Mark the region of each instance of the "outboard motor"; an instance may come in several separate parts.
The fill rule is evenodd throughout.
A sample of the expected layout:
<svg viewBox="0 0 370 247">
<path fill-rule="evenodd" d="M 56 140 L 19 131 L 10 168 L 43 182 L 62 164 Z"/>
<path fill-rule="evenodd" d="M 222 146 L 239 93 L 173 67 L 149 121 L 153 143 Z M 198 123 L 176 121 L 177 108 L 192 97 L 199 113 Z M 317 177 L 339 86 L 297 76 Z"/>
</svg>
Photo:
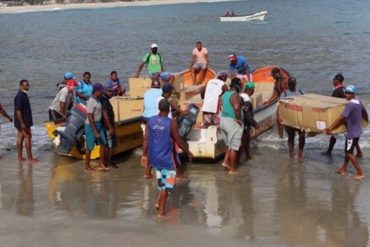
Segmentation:
<svg viewBox="0 0 370 247">
<path fill-rule="evenodd" d="M 188 114 L 185 116 L 183 116 L 178 119 L 179 133 L 182 138 L 184 138 L 188 135 L 195 124 L 196 122 L 196 120 L 200 111 L 200 108 L 194 104 L 189 104 L 188 109 Z"/>
<path fill-rule="evenodd" d="M 83 135 L 84 131 L 84 129 L 83 129 L 85 121 L 87 117 L 87 111 L 86 106 L 80 103 L 73 107 L 70 113 L 70 116 L 66 124 L 65 130 L 63 132 L 58 130 L 56 134 L 60 136 L 60 144 L 56 147 L 56 151 L 60 153 L 69 154 L 71 150 L 75 145 L 77 140 L 78 139 Z"/>
</svg>

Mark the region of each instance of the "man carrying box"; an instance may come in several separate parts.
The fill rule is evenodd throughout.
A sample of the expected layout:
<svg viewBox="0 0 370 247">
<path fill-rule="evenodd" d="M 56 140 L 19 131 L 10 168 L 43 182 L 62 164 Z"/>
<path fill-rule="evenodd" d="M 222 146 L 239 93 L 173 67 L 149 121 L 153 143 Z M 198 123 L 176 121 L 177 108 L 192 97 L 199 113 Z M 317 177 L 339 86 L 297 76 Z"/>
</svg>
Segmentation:
<svg viewBox="0 0 370 247">
<path fill-rule="evenodd" d="M 364 107 L 359 100 L 356 99 L 357 87 L 350 85 L 345 88 L 345 98 L 349 101 L 346 105 L 344 110 L 341 115 L 330 127 L 326 129 L 326 134 L 331 134 L 331 131 L 338 127 L 342 124 L 346 123 L 347 127 L 345 146 L 345 158 L 344 163 L 342 167 L 335 171 L 341 175 L 343 175 L 346 173 L 348 166 L 350 160 L 358 173 L 354 177 L 354 179 L 360 179 L 364 178 L 363 173 L 357 159 L 353 154 L 354 149 L 357 144 L 362 133 L 361 120 L 363 118 L 368 122 L 368 116 L 366 111 Z"/>
<path fill-rule="evenodd" d="M 345 95 L 345 86 L 343 85 L 344 77 L 343 75 L 339 73 L 340 74 L 335 75 L 335 76 L 332 81 L 334 89 L 334 90 L 332 93 L 331 97 L 340 98 L 346 98 Z M 337 140 L 334 134 L 330 138 L 328 150 L 320 154 L 330 156 L 335 145 Z M 359 143 L 357 143 L 356 148 L 357 153 L 357 157 L 361 158 L 363 156 Z"/>
</svg>

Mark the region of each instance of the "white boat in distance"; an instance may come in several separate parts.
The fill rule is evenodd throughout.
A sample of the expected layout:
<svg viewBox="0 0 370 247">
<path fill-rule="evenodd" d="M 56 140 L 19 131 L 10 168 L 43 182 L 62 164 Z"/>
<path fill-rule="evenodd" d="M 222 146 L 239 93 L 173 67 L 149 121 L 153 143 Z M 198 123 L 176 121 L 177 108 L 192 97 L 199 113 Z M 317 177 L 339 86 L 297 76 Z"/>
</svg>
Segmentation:
<svg viewBox="0 0 370 247">
<path fill-rule="evenodd" d="M 265 11 L 261 11 L 250 15 L 242 16 L 237 15 L 233 16 L 221 16 L 220 19 L 221 22 L 225 22 L 242 21 L 247 21 L 258 20 L 263 21 L 265 17 L 265 15 L 269 12 Z"/>
</svg>

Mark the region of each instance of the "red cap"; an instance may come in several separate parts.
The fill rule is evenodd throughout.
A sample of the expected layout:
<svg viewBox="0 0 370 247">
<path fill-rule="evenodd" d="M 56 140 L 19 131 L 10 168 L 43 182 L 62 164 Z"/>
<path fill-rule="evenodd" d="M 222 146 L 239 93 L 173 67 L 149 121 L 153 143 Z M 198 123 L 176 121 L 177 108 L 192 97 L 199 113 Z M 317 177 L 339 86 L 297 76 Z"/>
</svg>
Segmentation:
<svg viewBox="0 0 370 247">
<path fill-rule="evenodd" d="M 76 87 L 78 84 L 76 80 L 72 79 L 71 79 L 67 81 L 67 87 Z"/>
</svg>

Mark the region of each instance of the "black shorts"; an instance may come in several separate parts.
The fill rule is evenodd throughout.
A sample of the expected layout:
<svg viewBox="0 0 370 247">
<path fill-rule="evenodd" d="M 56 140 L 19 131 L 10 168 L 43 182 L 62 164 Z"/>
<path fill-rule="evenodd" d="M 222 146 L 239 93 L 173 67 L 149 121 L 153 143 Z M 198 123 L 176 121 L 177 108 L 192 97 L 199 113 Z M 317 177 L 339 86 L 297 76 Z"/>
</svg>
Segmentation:
<svg viewBox="0 0 370 247">
<path fill-rule="evenodd" d="M 346 136 L 345 145 L 345 153 L 353 154 L 355 146 L 358 144 L 359 140 L 359 138 L 347 138 Z"/>
<path fill-rule="evenodd" d="M 50 110 L 49 108 L 49 121 L 53 121 L 55 122 L 61 120 L 63 120 L 63 116 L 58 112 L 54 110 Z"/>
</svg>

